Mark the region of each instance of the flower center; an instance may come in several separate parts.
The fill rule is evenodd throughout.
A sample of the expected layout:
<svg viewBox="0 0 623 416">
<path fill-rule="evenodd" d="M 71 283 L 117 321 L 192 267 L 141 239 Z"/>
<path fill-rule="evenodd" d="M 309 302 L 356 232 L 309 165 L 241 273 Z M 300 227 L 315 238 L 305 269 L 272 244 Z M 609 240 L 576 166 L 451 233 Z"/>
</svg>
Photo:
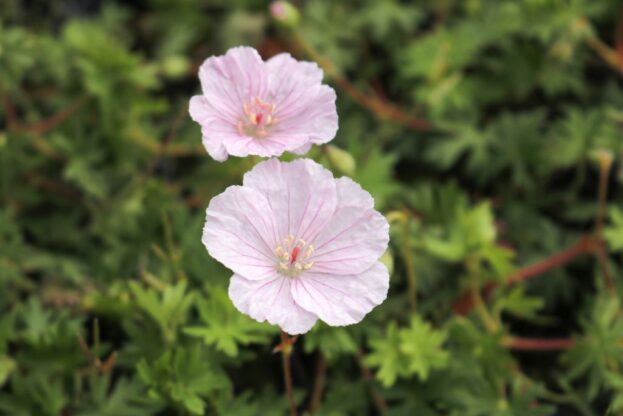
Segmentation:
<svg viewBox="0 0 623 416">
<path fill-rule="evenodd" d="M 275 109 L 275 104 L 267 102 L 256 96 L 255 99 L 243 105 L 244 116 L 238 123 L 238 130 L 240 134 L 257 138 L 261 138 L 266 137 L 268 133 L 268 129 L 271 125 L 275 124 L 276 120 L 273 116 Z"/>
<path fill-rule="evenodd" d="M 310 257 L 313 255 L 314 249 L 312 245 L 306 243 L 302 238 L 295 241 L 293 236 L 291 235 L 284 240 L 283 245 L 278 246 L 275 250 L 275 253 L 277 257 L 277 268 L 278 272 L 289 277 L 297 277 L 303 270 L 308 270 L 313 266 L 313 262 L 309 261 Z"/>
</svg>

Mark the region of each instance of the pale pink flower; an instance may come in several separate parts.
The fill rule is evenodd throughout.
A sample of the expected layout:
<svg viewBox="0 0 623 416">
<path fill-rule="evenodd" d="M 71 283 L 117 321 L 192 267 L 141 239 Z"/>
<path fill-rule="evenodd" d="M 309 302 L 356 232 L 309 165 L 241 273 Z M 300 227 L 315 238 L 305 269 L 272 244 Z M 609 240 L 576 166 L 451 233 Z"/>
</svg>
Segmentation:
<svg viewBox="0 0 623 416">
<path fill-rule="evenodd" d="M 318 318 L 333 327 L 358 323 L 369 312 L 386 298 L 389 284 L 388 271 L 379 259 L 389 243 L 388 224 L 384 216 L 374 210 L 374 199 L 356 183 L 345 177 L 334 179 L 331 172 L 309 159 L 301 159 L 288 163 L 272 159 L 257 165 L 244 176 L 243 186 L 232 186 L 212 199 L 207 209 L 202 241 L 212 256 L 234 272 L 230 282 L 229 295 L 237 309 L 257 320 L 277 325 L 290 334 L 300 334 L 309 331 Z"/>
<path fill-rule="evenodd" d="M 229 155 L 240 156 L 256 155 L 264 157 L 279 156 L 285 151 L 302 154 L 308 151 L 312 144 L 326 143 L 334 138 L 338 127 L 338 118 L 335 103 L 336 96 L 334 89 L 322 84 L 323 72 L 315 63 L 297 61 L 288 54 L 282 53 L 264 62 L 256 50 L 249 47 L 235 47 L 222 56 L 208 58 L 202 65 L 199 71 L 203 94 L 192 97 L 189 109 L 191 117 L 201 125 L 204 145 L 209 154 L 218 161 L 225 161 Z"/>
</svg>

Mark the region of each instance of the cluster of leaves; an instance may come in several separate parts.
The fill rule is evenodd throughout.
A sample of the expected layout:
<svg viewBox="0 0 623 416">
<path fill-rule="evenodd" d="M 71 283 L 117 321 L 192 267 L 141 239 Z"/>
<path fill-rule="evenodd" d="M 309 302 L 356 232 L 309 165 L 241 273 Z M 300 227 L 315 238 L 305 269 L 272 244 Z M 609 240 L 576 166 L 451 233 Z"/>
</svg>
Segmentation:
<svg viewBox="0 0 623 416">
<path fill-rule="evenodd" d="M 404 414 L 433 415 L 599 415 L 623 412 L 623 311 L 619 302 L 623 243 L 622 166 L 623 89 L 612 34 L 619 27 L 620 2 L 583 0 L 301 1 L 299 26 L 286 28 L 271 21 L 267 1 L 146 0 L 136 4 L 100 0 L 31 2 L 0 1 L 0 413 L 12 415 L 283 415 L 287 410 L 278 357 L 271 353 L 279 330 L 238 313 L 226 296 L 230 273 L 208 256 L 199 239 L 209 198 L 239 181 L 252 162 L 233 158 L 223 165 L 210 160 L 200 145 L 200 130 L 187 116 L 188 98 L 198 90 L 197 67 L 206 57 L 240 44 L 254 45 L 266 57 L 283 50 L 311 60 L 302 53 L 316 50 L 337 91 L 341 130 L 332 145 L 309 154 L 339 175 L 348 174 L 370 192 L 391 224 L 392 244 L 383 259 L 392 270 L 389 298 L 359 325 L 335 329 L 319 324 L 295 344 L 292 359 L 299 408 L 321 415 Z M 532 279 L 509 284 L 529 264 L 539 262 L 592 234 L 596 220 L 604 223 L 588 248 L 529 275 Z M 431 129 L 413 129 L 382 112 L 386 102 L 430 123 Z M 610 184 L 605 206 L 595 202 L 604 184 Z M 566 351 L 543 350 L 553 336 Z"/>
</svg>

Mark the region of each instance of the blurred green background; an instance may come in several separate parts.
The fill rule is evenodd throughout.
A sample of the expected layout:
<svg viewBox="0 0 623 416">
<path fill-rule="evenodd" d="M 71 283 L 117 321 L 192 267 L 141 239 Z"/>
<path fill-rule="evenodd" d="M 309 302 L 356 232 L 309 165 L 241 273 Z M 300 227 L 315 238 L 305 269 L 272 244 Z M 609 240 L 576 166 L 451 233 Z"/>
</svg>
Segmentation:
<svg viewBox="0 0 623 416">
<path fill-rule="evenodd" d="M 270 352 L 278 342 L 278 330 L 237 313 L 226 294 L 230 272 L 210 258 L 199 240 L 209 199 L 240 179 L 253 164 L 251 158 L 214 162 L 201 147 L 200 128 L 187 116 L 188 98 L 200 91 L 197 70 L 203 60 L 237 45 L 253 45 L 266 58 L 286 50 L 299 59 L 315 60 L 325 69 L 325 81 L 337 89 L 340 130 L 332 143 L 309 153 L 339 176 L 349 175 L 375 196 L 376 206 L 391 222 L 392 243 L 383 260 L 393 269 L 388 299 L 361 323 L 344 329 L 319 325 L 296 341 L 293 354 L 293 376 L 300 415 L 618 415 L 623 411 L 623 310 L 620 305 L 623 240 L 622 150 L 623 112 L 623 2 L 611 0 L 393 0 L 297 0 L 285 21 L 271 18 L 268 0 L 143 0 L 130 2 L 98 0 L 1 0 L 0 15 L 0 414 L 14 416 L 287 415 L 279 355 Z"/>
</svg>

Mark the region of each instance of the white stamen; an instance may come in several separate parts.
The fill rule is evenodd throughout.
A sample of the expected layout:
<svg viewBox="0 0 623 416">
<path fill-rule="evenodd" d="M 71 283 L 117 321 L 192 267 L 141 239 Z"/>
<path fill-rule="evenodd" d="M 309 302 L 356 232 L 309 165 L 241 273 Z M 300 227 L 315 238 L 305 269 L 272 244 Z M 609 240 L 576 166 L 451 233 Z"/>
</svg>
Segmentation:
<svg viewBox="0 0 623 416">
<path fill-rule="evenodd" d="M 274 103 L 267 102 L 256 96 L 252 101 L 243 103 L 243 110 L 244 116 L 238 125 L 238 131 L 241 135 L 253 137 L 260 139 L 268 136 L 269 132 L 267 129 L 276 123 L 276 118 L 272 116 L 276 108 Z"/>
<path fill-rule="evenodd" d="M 303 239 L 295 239 L 293 235 L 288 235 L 288 237 L 283 240 L 283 245 L 278 246 L 275 250 L 275 254 L 277 258 L 277 271 L 286 276 L 293 278 L 297 276 L 302 272 L 311 269 L 313 263 L 310 259 L 314 253 L 314 249 L 313 245 L 309 244 Z"/>
</svg>

